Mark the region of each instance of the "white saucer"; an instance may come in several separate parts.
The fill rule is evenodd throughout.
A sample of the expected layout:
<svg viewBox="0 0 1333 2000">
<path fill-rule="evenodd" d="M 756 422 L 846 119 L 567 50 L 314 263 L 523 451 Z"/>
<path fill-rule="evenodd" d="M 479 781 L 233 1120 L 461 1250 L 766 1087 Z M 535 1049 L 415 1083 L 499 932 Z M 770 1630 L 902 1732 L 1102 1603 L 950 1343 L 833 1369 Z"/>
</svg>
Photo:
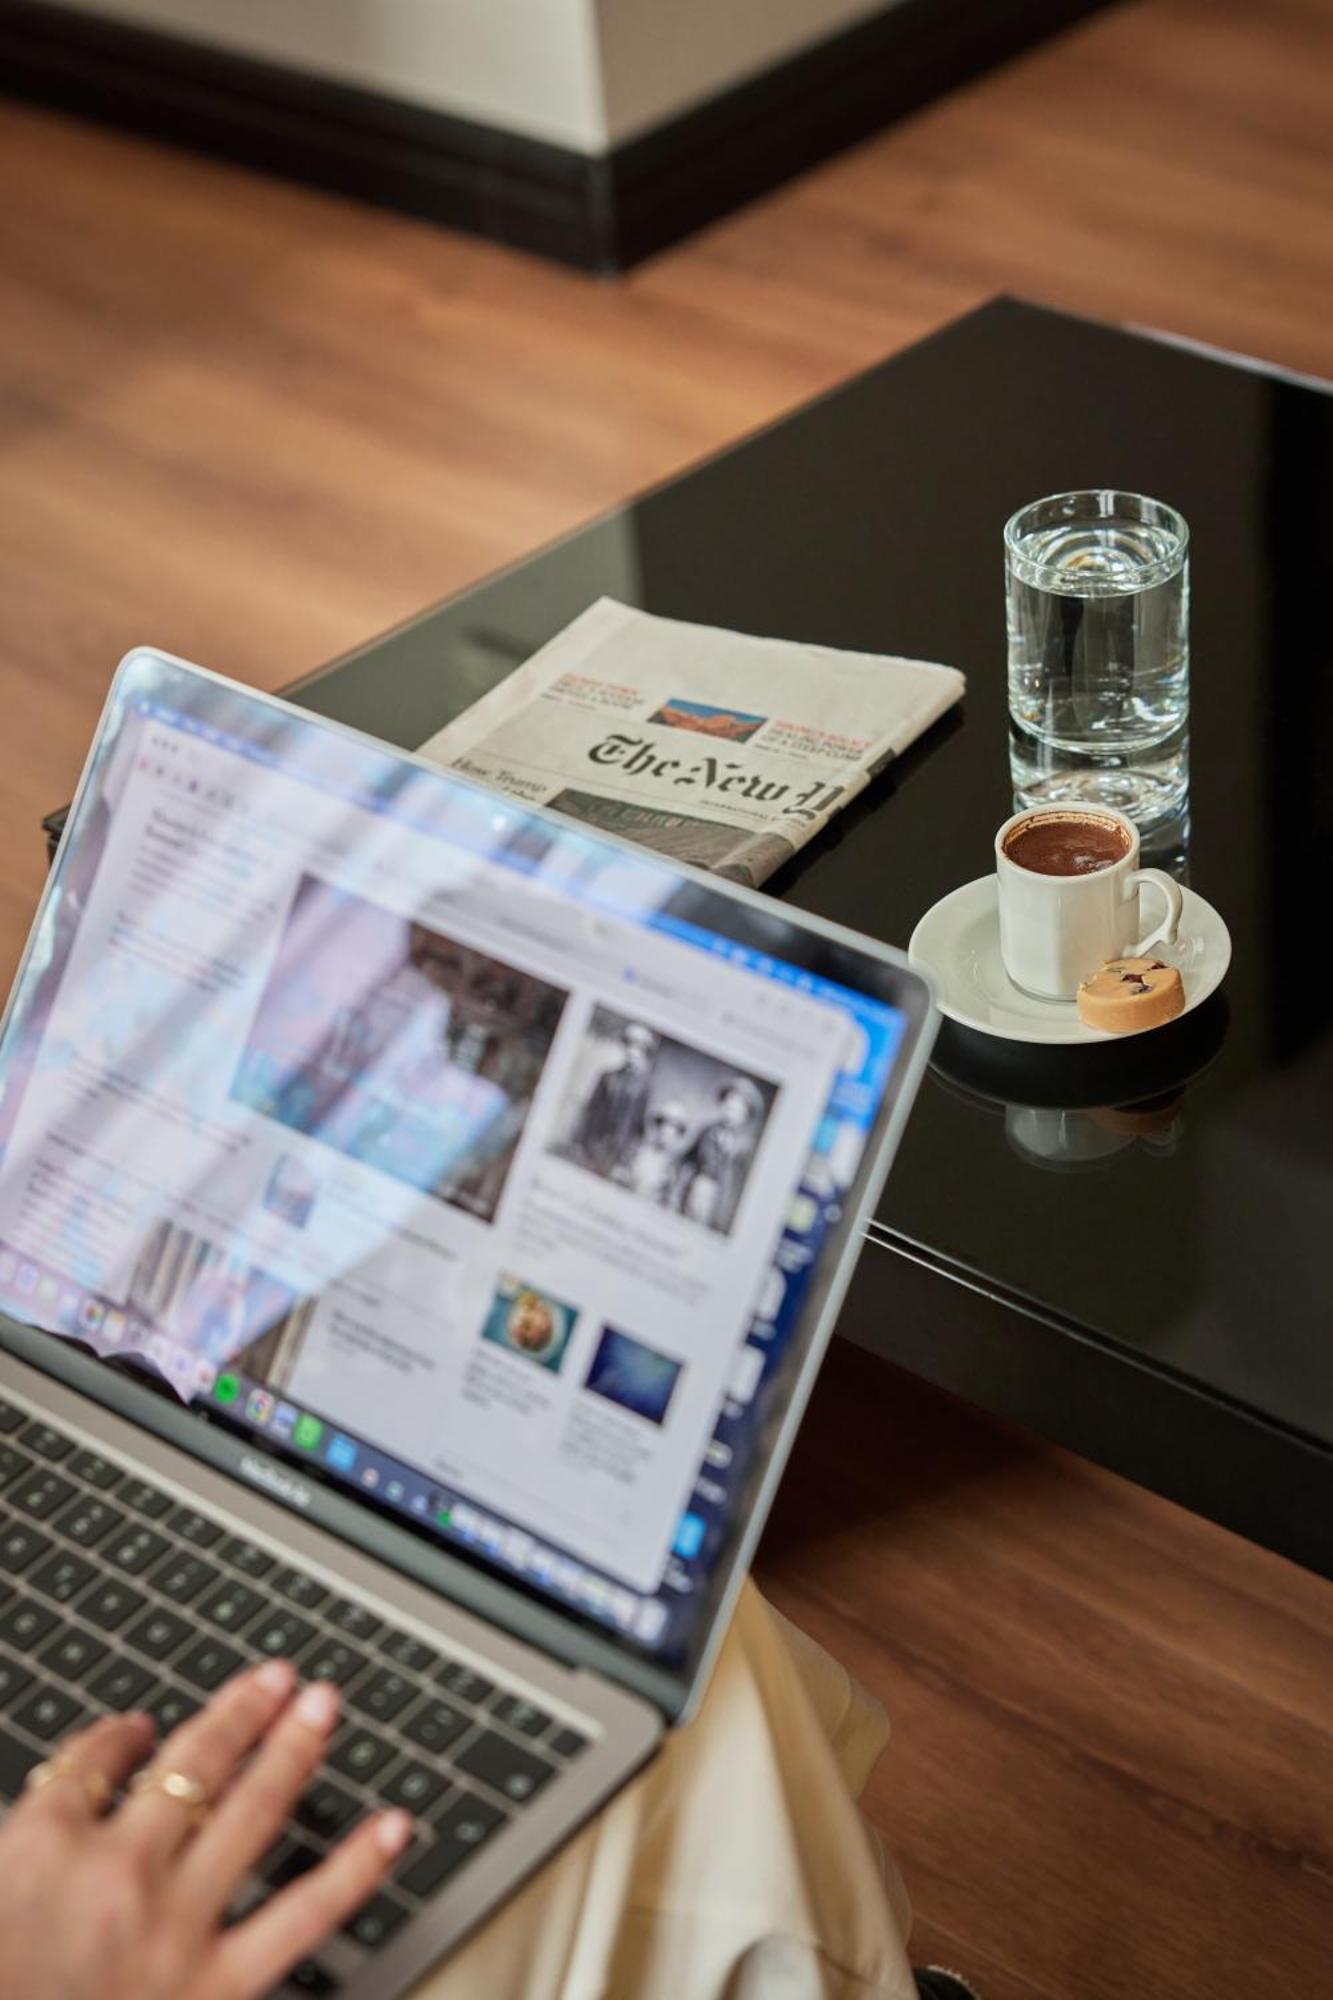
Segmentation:
<svg viewBox="0 0 1333 2000">
<path fill-rule="evenodd" d="M 1038 1044 L 1086 1044 L 1133 1039 L 1084 1026 L 1074 1002 L 1046 1001 L 1026 994 L 1009 980 L 1000 956 L 996 877 L 992 874 L 966 884 L 938 901 L 917 924 L 909 944 L 909 958 L 933 975 L 940 1012 L 969 1029 L 1006 1040 Z M 1187 1015 L 1218 988 L 1230 964 L 1231 942 L 1227 927 L 1212 905 L 1187 887 L 1177 942 L 1172 946 L 1153 945 L 1153 954 L 1181 969 Z"/>
</svg>

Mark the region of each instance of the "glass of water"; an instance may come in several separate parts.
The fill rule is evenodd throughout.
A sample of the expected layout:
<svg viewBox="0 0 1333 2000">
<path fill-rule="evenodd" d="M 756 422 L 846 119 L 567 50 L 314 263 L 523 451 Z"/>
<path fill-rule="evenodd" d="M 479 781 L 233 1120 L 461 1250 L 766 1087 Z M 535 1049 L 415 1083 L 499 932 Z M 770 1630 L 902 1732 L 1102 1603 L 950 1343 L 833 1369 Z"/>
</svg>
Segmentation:
<svg viewBox="0 0 1333 2000">
<path fill-rule="evenodd" d="M 1047 497 L 1019 510 L 1005 527 L 1011 767 L 1017 805 L 1080 803 L 1116 807 L 1144 826 L 1181 809 L 1188 790 L 1189 611 L 1188 528 L 1180 513 L 1152 498 L 1109 490 L 1088 490 Z"/>
</svg>

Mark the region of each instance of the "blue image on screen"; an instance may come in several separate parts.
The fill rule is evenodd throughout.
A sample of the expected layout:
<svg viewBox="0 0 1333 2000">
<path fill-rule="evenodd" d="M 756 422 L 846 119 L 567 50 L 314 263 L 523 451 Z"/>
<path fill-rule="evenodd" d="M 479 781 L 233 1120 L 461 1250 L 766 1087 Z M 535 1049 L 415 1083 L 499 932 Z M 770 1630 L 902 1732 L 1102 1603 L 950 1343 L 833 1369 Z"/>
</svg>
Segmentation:
<svg viewBox="0 0 1333 2000">
<path fill-rule="evenodd" d="M 663 1422 L 683 1366 L 662 1353 L 609 1326 L 603 1330 L 584 1384 L 588 1389 L 659 1426 Z"/>
<path fill-rule="evenodd" d="M 706 1535 L 707 1525 L 702 1517 L 692 1512 L 688 1512 L 681 1517 L 673 1542 L 673 1553 L 685 1560 L 693 1560 L 700 1554 Z"/>
</svg>

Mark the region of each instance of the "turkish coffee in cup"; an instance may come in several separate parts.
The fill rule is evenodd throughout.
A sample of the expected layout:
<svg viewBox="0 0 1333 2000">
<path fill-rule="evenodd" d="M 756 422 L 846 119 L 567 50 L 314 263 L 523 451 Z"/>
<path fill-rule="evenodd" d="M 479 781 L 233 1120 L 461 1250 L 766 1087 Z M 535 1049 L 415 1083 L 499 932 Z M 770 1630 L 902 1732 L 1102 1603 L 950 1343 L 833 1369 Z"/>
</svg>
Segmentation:
<svg viewBox="0 0 1333 2000">
<path fill-rule="evenodd" d="M 1018 866 L 1042 875 L 1082 876 L 1113 865 L 1128 854 L 1133 840 L 1125 824 L 1102 813 L 1086 810 L 1055 809 L 1030 813 L 1014 828 L 1002 847 L 1006 858 Z"/>
<path fill-rule="evenodd" d="M 1139 833 L 1131 820 L 1110 808 L 1059 807 L 1029 809 L 1014 816 L 997 831 L 995 845 L 1001 956 L 1008 978 L 1030 995 L 1052 1000 L 1073 1001 L 1079 986 L 1111 958 L 1143 955 L 1151 946 L 1174 940 L 1184 904 L 1179 886 L 1160 870 L 1139 868 Z M 1141 937 L 1140 890 L 1155 892 L 1162 905 L 1161 920 Z"/>
</svg>

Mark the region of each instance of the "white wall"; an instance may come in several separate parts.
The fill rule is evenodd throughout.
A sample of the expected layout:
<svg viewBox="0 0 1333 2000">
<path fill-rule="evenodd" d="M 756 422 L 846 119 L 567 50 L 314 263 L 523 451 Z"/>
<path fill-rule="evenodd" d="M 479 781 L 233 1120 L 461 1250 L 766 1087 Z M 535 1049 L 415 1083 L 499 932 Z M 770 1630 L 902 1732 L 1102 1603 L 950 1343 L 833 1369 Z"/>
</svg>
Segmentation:
<svg viewBox="0 0 1333 2000">
<path fill-rule="evenodd" d="M 591 154 L 605 151 L 829 35 L 883 10 L 892 0 L 67 0 L 79 10 L 182 37 Z"/>
<path fill-rule="evenodd" d="M 588 153 L 604 150 L 607 140 L 592 0 L 68 0 L 77 10 L 193 40 Z"/>
<path fill-rule="evenodd" d="M 605 111 L 606 144 L 614 145 L 639 134 L 799 51 L 887 9 L 892 0 L 595 0 Z"/>
</svg>

